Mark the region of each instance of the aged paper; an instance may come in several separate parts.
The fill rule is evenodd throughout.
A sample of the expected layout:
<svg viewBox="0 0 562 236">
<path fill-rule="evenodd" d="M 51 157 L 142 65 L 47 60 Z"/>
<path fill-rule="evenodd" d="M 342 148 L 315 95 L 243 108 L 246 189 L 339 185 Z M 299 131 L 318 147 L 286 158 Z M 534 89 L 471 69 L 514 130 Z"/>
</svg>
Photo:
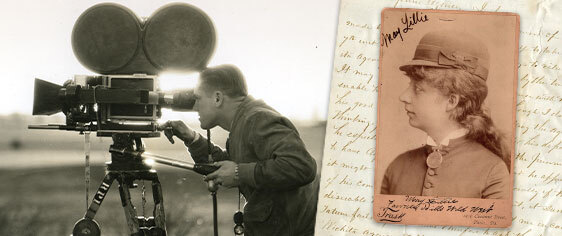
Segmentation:
<svg viewBox="0 0 562 236">
<path fill-rule="evenodd" d="M 562 112 L 560 106 L 562 99 L 562 80 L 560 76 L 560 52 L 562 45 L 559 26 L 562 3 L 553 1 L 472 1 L 420 0 L 341 0 L 339 22 L 331 88 L 329 111 L 315 235 L 562 235 L 562 151 Z M 374 172 L 376 108 L 377 97 L 380 13 L 384 7 L 415 8 L 514 12 L 520 15 L 521 29 L 520 38 L 519 81 L 517 105 L 514 173 L 513 214 L 511 227 L 504 229 L 496 229 L 448 226 L 410 226 L 376 223 L 373 219 L 374 176 L 380 174 Z"/>
<path fill-rule="evenodd" d="M 507 13 L 397 8 L 387 8 L 382 12 L 378 102 L 377 107 L 377 137 L 375 161 L 375 176 L 374 217 L 377 222 L 414 225 L 459 225 L 463 226 L 505 228 L 511 225 L 512 197 L 512 161 L 514 152 L 513 140 L 515 128 L 515 114 L 518 56 L 519 21 L 517 14 Z M 496 142 L 496 137 L 504 142 Z"/>
</svg>

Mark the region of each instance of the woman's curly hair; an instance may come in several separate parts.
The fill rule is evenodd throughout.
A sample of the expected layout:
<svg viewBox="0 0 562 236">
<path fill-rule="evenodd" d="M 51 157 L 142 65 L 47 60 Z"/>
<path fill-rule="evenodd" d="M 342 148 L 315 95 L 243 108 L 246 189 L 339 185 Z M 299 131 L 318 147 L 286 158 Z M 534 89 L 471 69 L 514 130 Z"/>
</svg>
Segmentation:
<svg viewBox="0 0 562 236">
<path fill-rule="evenodd" d="M 483 103 L 488 93 L 488 89 L 485 80 L 466 71 L 461 69 L 451 68 L 443 68 L 424 66 L 413 66 L 406 71 L 406 75 L 412 79 L 418 81 L 423 81 L 440 90 L 443 95 L 448 96 L 454 94 L 458 95 L 459 99 L 457 107 L 450 112 L 450 119 L 455 120 L 469 131 L 467 137 L 481 144 L 498 156 L 505 162 L 509 171 L 511 163 L 511 154 L 505 142 L 504 135 L 494 126 L 493 122 L 486 109 L 483 108 Z"/>
</svg>

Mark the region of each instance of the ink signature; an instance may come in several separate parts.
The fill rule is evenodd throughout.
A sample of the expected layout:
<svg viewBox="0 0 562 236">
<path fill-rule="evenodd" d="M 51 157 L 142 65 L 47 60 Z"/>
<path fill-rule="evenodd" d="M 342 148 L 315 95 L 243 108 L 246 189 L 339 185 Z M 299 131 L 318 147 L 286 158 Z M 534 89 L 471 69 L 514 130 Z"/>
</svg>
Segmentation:
<svg viewBox="0 0 562 236">
<path fill-rule="evenodd" d="M 399 210 L 393 207 L 394 200 L 389 200 L 389 203 L 387 207 L 382 208 L 382 211 L 377 214 L 377 216 L 381 218 L 379 219 L 384 222 L 390 222 L 397 223 L 402 221 L 404 216 L 407 214 Z"/>
<path fill-rule="evenodd" d="M 402 28 L 398 27 L 390 33 L 381 33 L 382 35 L 381 46 L 389 47 L 390 44 L 399 37 L 401 41 L 405 41 L 404 40 L 403 34 L 405 34 L 412 30 L 413 30 L 413 26 L 419 23 L 426 22 L 429 20 L 428 16 L 421 12 L 416 11 L 409 16 L 408 17 L 408 13 L 404 13 L 404 17 L 401 18 Z"/>
</svg>

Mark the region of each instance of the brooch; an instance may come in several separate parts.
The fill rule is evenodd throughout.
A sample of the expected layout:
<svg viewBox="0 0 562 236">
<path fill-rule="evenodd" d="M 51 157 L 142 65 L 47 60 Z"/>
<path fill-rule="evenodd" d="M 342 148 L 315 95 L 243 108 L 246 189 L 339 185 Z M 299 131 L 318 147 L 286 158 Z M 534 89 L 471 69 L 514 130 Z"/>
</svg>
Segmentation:
<svg viewBox="0 0 562 236">
<path fill-rule="evenodd" d="M 439 149 L 435 149 L 434 151 L 429 154 L 426 160 L 426 163 L 428 167 L 433 168 L 439 168 L 443 160 L 443 157 Z"/>
</svg>

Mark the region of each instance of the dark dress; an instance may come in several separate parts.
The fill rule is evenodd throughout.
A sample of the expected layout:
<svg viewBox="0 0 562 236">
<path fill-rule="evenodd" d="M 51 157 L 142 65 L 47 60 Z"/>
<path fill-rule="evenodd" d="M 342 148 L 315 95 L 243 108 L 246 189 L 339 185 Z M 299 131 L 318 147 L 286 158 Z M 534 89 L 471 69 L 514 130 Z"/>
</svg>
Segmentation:
<svg viewBox="0 0 562 236">
<path fill-rule="evenodd" d="M 442 164 L 437 168 L 428 168 L 426 161 L 428 154 L 432 151 L 430 146 L 426 146 L 405 152 L 397 157 L 386 170 L 381 189 L 381 194 L 398 195 L 425 196 L 475 198 L 508 199 L 512 190 L 510 188 L 510 174 L 506 165 L 502 159 L 477 142 L 463 138 L 451 139 L 445 151 Z"/>
</svg>

